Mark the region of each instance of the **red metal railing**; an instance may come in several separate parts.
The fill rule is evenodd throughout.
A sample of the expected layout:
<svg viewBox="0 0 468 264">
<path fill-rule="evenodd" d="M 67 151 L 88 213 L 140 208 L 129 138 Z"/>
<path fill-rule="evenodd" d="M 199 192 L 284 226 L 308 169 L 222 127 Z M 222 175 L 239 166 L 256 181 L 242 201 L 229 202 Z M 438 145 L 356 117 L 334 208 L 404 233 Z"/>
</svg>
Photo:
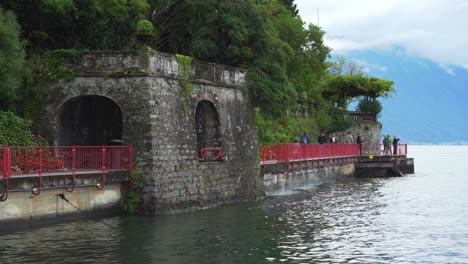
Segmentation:
<svg viewBox="0 0 468 264">
<path fill-rule="evenodd" d="M 202 148 L 200 151 L 200 155 L 199 160 L 202 161 L 222 161 L 224 158 L 224 149 L 222 148 Z"/>
<path fill-rule="evenodd" d="M 325 158 L 344 157 L 364 155 L 385 155 L 383 144 L 378 144 L 374 145 L 370 144 L 363 144 L 360 153 L 360 148 L 358 144 L 280 144 L 276 145 L 265 145 L 260 148 L 260 156 L 263 163 L 268 163 L 285 162 Z M 395 145 L 391 145 L 391 155 L 402 155 L 406 156 L 408 148 L 406 144 L 398 144 L 395 152 Z"/>
<path fill-rule="evenodd" d="M 263 146 L 260 152 L 262 161 L 265 163 L 272 162 L 286 162 L 302 160 L 325 158 L 342 157 L 355 156 L 359 155 L 359 144 L 279 144 L 277 145 Z"/>
<path fill-rule="evenodd" d="M 362 149 L 362 155 L 379 155 L 383 156 L 387 155 L 396 156 L 394 155 L 401 156 L 407 156 L 408 152 L 408 148 L 407 144 L 396 144 L 398 145 L 391 144 L 390 148 L 386 153 L 383 144 L 363 144 Z"/>
<path fill-rule="evenodd" d="M 132 146 L 37 146 L 31 147 L 0 147 L 0 179 L 5 181 L 6 191 L 0 197 L 0 201 L 6 200 L 8 193 L 8 182 L 10 178 L 19 177 L 37 177 L 37 188 L 33 189 L 32 194 L 37 195 L 41 192 L 42 176 L 47 175 L 72 175 L 72 185 L 64 187 L 69 192 L 73 191 L 76 180 L 75 176 L 77 172 L 87 172 L 89 173 L 98 172 L 102 173 L 101 183 L 95 187 L 101 191 L 105 185 L 105 173 L 113 171 L 129 171 L 129 178 L 130 184 L 132 179 Z"/>
</svg>

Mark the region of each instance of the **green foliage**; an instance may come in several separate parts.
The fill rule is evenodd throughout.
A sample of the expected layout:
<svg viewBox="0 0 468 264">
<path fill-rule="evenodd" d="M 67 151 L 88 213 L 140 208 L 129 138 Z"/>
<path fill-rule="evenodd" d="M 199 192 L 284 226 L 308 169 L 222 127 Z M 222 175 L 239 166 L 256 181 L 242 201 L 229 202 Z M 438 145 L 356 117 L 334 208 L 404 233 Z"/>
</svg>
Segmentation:
<svg viewBox="0 0 468 264">
<path fill-rule="evenodd" d="M 318 126 L 322 132 L 328 131 L 332 131 L 333 129 L 333 121 L 331 115 L 328 113 L 330 112 L 328 104 L 323 104 L 318 110 L 316 116 L 316 121 L 318 125 Z"/>
<path fill-rule="evenodd" d="M 19 38 L 20 28 L 13 13 L 8 11 L 4 11 L 0 7 L 0 109 L 6 110 L 9 109 L 13 109 L 17 96 L 17 91 L 22 82 L 26 72 L 25 69 L 25 54 L 22 43 Z"/>
<path fill-rule="evenodd" d="M 39 136 L 33 137 L 31 130 L 32 121 L 23 119 L 11 112 L 0 112 L 0 146 L 28 146 L 43 145 L 47 145 L 47 141 Z"/>
<path fill-rule="evenodd" d="M 76 73 L 73 67 L 79 63 L 85 51 L 80 51 L 73 49 L 59 49 L 45 52 L 41 62 L 43 63 L 44 67 L 42 74 L 43 77 L 49 80 L 66 79 L 70 79 L 75 77 Z"/>
<path fill-rule="evenodd" d="M 210 62 L 248 67 L 246 78 L 246 88 L 256 111 L 260 142 L 296 142 L 303 130 L 307 130 L 313 139 L 319 131 L 338 131 L 350 125 L 344 112 L 337 107 L 345 108 L 350 100 L 363 97 L 370 99 L 390 96 L 394 91 L 393 82 L 377 78 L 363 76 L 362 69 L 353 63 L 347 64 L 342 58 L 335 62 L 327 62 L 331 49 L 325 45 L 323 40 L 325 32 L 318 26 L 305 24 L 297 14 L 297 8 L 293 0 L 119 0 L 108 1 L 88 0 L 54 0 L 34 1 L 10 0 L 5 6 L 16 13 L 32 51 L 50 50 L 42 58 L 43 69 L 38 75 L 43 78 L 26 78 L 26 84 L 21 93 L 25 113 L 38 113 L 39 101 L 44 92 L 42 81 L 73 78 L 75 73 L 71 65 L 79 62 L 82 54 L 79 50 L 106 50 L 135 48 L 134 32 L 160 34 L 156 37 L 146 39 L 145 43 L 160 51 L 188 56 L 177 55 L 179 70 L 178 78 L 183 107 L 186 113 L 194 88 L 190 81 L 191 57 Z M 312 117 L 303 119 L 288 117 L 289 110 L 296 107 L 299 95 L 304 104 L 313 103 L 318 107 Z M 3 98 L 14 98 L 13 94 Z M 19 87 L 17 81 L 12 87 Z M 2 34 L 0 40 L 6 35 Z"/>
<path fill-rule="evenodd" d="M 297 16 L 299 12 L 299 11 L 296 4 L 294 4 L 294 0 L 281 0 L 280 2 L 290 11 L 293 16 Z"/>
<path fill-rule="evenodd" d="M 332 125 L 329 131 L 343 131 L 352 126 L 352 121 L 347 118 L 347 111 L 339 108 L 333 107 L 331 107 L 330 110 L 329 114 L 332 120 Z"/>
<path fill-rule="evenodd" d="M 360 99 L 358 104 L 356 107 L 356 111 L 363 112 L 370 112 L 378 114 L 382 111 L 382 107 L 381 103 L 377 100 L 366 97 L 364 97 Z"/>
<path fill-rule="evenodd" d="M 35 1 L 9 0 L 7 5 L 18 17 L 27 40 L 31 42 L 34 49 L 47 50 L 66 48 L 97 50 L 111 50 L 131 48 L 135 45 L 133 34 L 136 29 L 137 21 L 144 18 L 149 6 L 146 0 L 115 0 L 111 1 L 91 0 L 49 0 Z M 39 31 L 44 32 L 39 39 L 35 37 Z"/>
<path fill-rule="evenodd" d="M 320 131 L 325 132 L 342 131 L 352 126 L 352 121 L 347 119 L 347 111 L 333 106 L 329 104 L 324 103 L 320 107 L 316 116 L 317 123 Z"/>
<path fill-rule="evenodd" d="M 177 78 L 181 87 L 181 89 L 179 93 L 182 98 L 182 102 L 184 111 L 187 112 L 187 106 L 190 101 L 194 88 L 192 83 L 189 80 L 189 79 L 191 72 L 191 64 L 192 60 L 191 57 L 186 56 L 178 54 L 176 54 L 176 58 L 178 63 L 178 68 L 179 72 Z"/>
<path fill-rule="evenodd" d="M 152 33 L 154 28 L 152 23 L 148 20 L 144 19 L 137 21 L 137 32 L 140 33 L 145 33 L 150 34 Z"/>
<path fill-rule="evenodd" d="M 295 15 L 296 7 L 291 0 L 272 0 L 264 1 L 250 0 L 230 1 L 226 0 L 182 1 L 150 0 L 151 10 L 158 15 L 152 18 L 161 33 L 159 48 L 163 52 L 187 54 L 201 60 L 232 65 L 248 65 L 249 69 L 246 77 L 249 96 L 257 113 L 257 126 L 261 142 L 295 142 L 302 129 L 311 130 L 296 124 L 295 118 L 287 117 L 288 110 L 296 106 L 298 94 L 310 101 L 329 105 L 328 101 L 323 99 L 323 82 L 327 74 L 326 70 L 329 65 L 326 61 L 331 51 L 323 42 L 324 30 L 314 25 L 304 26 L 304 22 Z M 309 118 L 314 129 L 336 129 L 346 126 L 345 114 L 340 119 L 336 110 L 328 107 L 315 116 L 319 119 Z"/>
<path fill-rule="evenodd" d="M 304 130 L 308 132 L 311 138 L 312 143 L 318 136 L 318 127 L 315 121 L 312 117 L 302 118 L 291 117 L 287 118 L 277 119 L 268 119 L 263 116 L 260 112 L 256 111 L 255 116 L 255 123 L 259 137 L 259 144 L 262 145 L 266 144 L 289 143 L 297 143 Z"/>
<path fill-rule="evenodd" d="M 354 98 L 363 96 L 372 98 L 383 97 L 388 97 L 395 92 L 393 87 L 393 82 L 378 78 L 372 77 L 368 77 L 361 75 L 339 75 L 335 76 L 330 76 L 327 81 L 323 93 L 324 98 L 332 102 L 336 102 L 341 107 L 346 108 L 348 101 Z"/>
<path fill-rule="evenodd" d="M 134 215 L 136 213 L 137 209 L 140 204 L 141 200 L 140 195 L 141 197 L 141 192 L 143 188 L 142 172 L 137 170 L 132 171 L 132 184 L 129 189 L 124 189 L 123 192 L 124 194 L 120 204 L 121 208 L 128 214 L 130 215 Z"/>
</svg>

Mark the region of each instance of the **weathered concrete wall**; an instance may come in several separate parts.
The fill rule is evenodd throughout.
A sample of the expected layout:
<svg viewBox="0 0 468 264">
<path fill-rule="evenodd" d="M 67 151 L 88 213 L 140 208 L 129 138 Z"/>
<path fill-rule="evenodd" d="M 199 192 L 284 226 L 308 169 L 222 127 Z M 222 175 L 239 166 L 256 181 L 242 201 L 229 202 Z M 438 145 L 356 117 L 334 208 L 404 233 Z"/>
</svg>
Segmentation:
<svg viewBox="0 0 468 264">
<path fill-rule="evenodd" d="M 143 201 L 142 211 L 149 213 L 168 213 L 214 206 L 220 203 L 251 199 L 255 199 L 261 192 L 262 184 L 257 168 L 257 141 L 252 112 L 248 99 L 242 91 L 245 73 L 242 69 L 193 61 L 190 80 L 193 85 L 193 91 L 188 99 L 181 96 L 181 86 L 178 80 L 179 66 L 174 56 L 150 51 L 139 51 L 123 53 L 91 53 L 85 56 L 79 68 L 79 76 L 69 81 L 62 80 L 51 85 L 46 99 L 44 134 L 58 145 L 61 131 L 60 116 L 64 106 L 69 100 L 88 95 L 107 97 L 117 104 L 122 112 L 122 138 L 125 145 L 131 144 L 134 148 L 134 164 L 143 176 L 144 188 L 141 194 Z M 219 115 L 225 158 L 222 162 L 203 163 L 198 160 L 195 114 L 197 106 L 201 100 L 207 100 L 214 105 Z M 187 110 L 182 106 L 187 101 Z"/>
<path fill-rule="evenodd" d="M 268 195 L 283 195 L 292 193 L 296 190 L 301 189 L 307 189 L 325 183 L 330 182 L 347 177 L 352 177 L 354 173 L 355 167 L 354 163 L 347 164 L 324 167 L 317 166 L 316 168 L 304 168 L 291 171 L 287 174 L 287 164 L 284 164 L 285 168 L 283 169 L 277 168 L 267 172 L 264 176 L 265 194 Z"/>
<path fill-rule="evenodd" d="M 77 218 L 81 218 L 85 215 L 60 198 L 57 194 L 64 194 L 66 199 L 85 213 L 94 214 L 113 211 L 118 209 L 121 196 L 121 188 L 120 184 L 110 184 L 106 186 L 105 190 L 99 191 L 93 186 L 76 188 L 74 192 L 69 193 L 62 189 L 44 190 L 37 196 L 32 195 L 31 192 L 10 192 L 7 201 L 0 203 L 0 233 L 11 231 L 29 226 L 40 225 L 46 223 L 53 223 L 65 217 L 69 219 Z"/>
</svg>

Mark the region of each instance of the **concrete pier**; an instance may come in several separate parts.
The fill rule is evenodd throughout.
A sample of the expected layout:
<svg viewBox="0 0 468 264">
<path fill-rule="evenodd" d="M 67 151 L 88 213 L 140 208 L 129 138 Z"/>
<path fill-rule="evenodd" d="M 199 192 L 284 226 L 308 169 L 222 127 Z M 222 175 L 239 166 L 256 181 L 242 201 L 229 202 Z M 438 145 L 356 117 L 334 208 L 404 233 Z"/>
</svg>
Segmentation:
<svg viewBox="0 0 468 264">
<path fill-rule="evenodd" d="M 403 176 L 407 174 L 414 174 L 414 162 L 413 158 L 408 158 L 403 155 L 398 156 L 360 156 L 355 166 L 355 173 L 354 173 L 356 177 L 396 177 Z"/>
<path fill-rule="evenodd" d="M 404 155 L 398 156 L 356 156 L 344 157 L 324 158 L 276 163 L 263 163 L 263 180 L 266 195 L 286 195 L 292 193 L 298 189 L 307 189 L 324 183 L 331 182 L 348 177 L 399 177 L 408 174 L 414 174 L 414 162 L 413 158 L 408 158 Z"/>
</svg>

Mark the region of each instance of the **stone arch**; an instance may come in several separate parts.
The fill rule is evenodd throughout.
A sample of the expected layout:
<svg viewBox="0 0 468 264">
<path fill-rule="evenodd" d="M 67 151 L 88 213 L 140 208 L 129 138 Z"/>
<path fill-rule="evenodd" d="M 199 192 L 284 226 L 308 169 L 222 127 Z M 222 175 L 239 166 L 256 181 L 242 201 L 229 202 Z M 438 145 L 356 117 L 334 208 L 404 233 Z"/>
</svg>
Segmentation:
<svg viewBox="0 0 468 264">
<path fill-rule="evenodd" d="M 207 161 L 210 161 L 210 159 L 205 159 L 201 149 L 207 148 L 211 148 L 222 149 L 223 144 L 222 139 L 221 126 L 218 112 L 216 108 L 212 102 L 207 100 L 200 100 L 197 106 L 195 117 L 196 122 L 197 142 L 197 148 L 199 159 Z M 217 157 L 219 157 L 215 160 L 222 160 L 222 152 L 219 156 L 219 151 L 215 150 L 214 153 L 210 153 L 213 161 Z"/>
<path fill-rule="evenodd" d="M 65 102 L 62 106 L 58 118 L 59 130 L 58 145 L 87 145 L 91 146 L 98 145 L 118 145 L 122 143 L 122 131 L 123 125 L 122 116 L 122 112 L 119 106 L 112 100 L 104 96 L 96 95 L 85 95 L 72 98 Z"/>
</svg>

